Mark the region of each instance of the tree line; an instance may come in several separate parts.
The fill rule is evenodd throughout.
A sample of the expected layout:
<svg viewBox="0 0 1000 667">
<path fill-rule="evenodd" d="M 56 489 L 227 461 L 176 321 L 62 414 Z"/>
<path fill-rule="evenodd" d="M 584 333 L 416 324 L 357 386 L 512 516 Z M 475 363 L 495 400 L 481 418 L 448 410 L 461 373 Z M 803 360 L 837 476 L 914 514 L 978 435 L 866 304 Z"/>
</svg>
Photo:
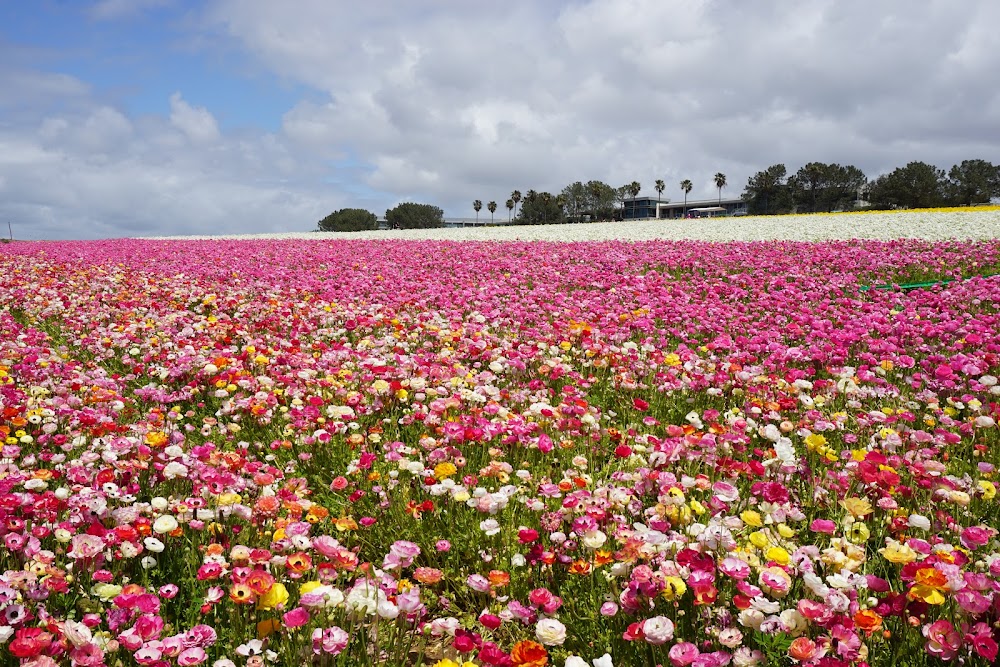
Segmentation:
<svg viewBox="0 0 1000 667">
<path fill-rule="evenodd" d="M 749 177 L 742 196 L 749 214 L 762 215 L 798 212 L 827 212 L 856 209 L 860 205 L 869 209 L 921 208 L 983 204 L 1000 196 L 1000 166 L 981 159 L 972 159 L 953 166 L 948 172 L 923 162 L 911 162 L 871 181 L 857 166 L 810 162 L 790 176 L 784 164 L 775 164 Z M 515 189 L 505 203 L 509 224 L 544 224 L 623 219 L 626 199 L 637 197 L 643 188 L 637 180 L 616 188 L 599 180 L 572 182 L 557 193 L 529 189 L 523 194 Z M 439 207 L 427 204 L 403 203 L 385 212 L 385 220 L 390 228 L 401 229 L 440 227 L 444 225 L 443 211 Z M 332 213 L 317 224 L 320 231 L 357 231 L 378 229 L 378 217 L 365 209 L 345 208 Z M 726 174 L 719 172 L 712 178 L 720 201 L 727 182 Z M 689 178 L 679 182 L 686 208 L 688 195 L 695 187 Z M 662 178 L 653 183 L 659 203 L 666 186 Z M 484 206 L 482 200 L 476 199 L 471 203 L 477 222 Z M 491 200 L 485 206 L 494 224 L 498 203 Z"/>
<path fill-rule="evenodd" d="M 523 194 L 515 189 L 505 203 L 508 216 L 507 224 L 553 224 L 591 220 L 614 220 L 624 218 L 624 201 L 638 196 L 643 186 L 636 180 L 616 188 L 597 179 L 585 183 L 578 181 L 566 186 L 558 193 L 529 189 Z M 425 204 L 404 203 L 386 211 L 385 218 L 389 228 L 402 229 L 440 227 L 444 224 L 441 208 Z M 318 222 L 318 231 L 361 231 L 378 229 L 378 217 L 365 209 L 346 208 L 333 212 Z M 720 172 L 714 176 L 713 182 L 719 193 L 720 202 L 722 190 L 727 184 L 726 175 Z M 687 197 L 694 187 L 691 179 L 684 179 L 679 183 L 686 205 Z M 490 215 L 490 223 L 496 223 L 495 214 L 498 208 L 497 201 L 489 201 L 485 207 Z M 482 200 L 476 199 L 471 203 L 477 222 L 484 206 Z M 666 185 L 662 178 L 653 183 L 660 202 Z"/>
<path fill-rule="evenodd" d="M 988 203 L 1000 195 L 1000 166 L 981 159 L 972 159 L 953 166 L 948 172 L 917 160 L 870 181 L 857 166 L 810 162 L 789 176 L 784 164 L 775 164 L 751 176 L 744 190 L 743 197 L 749 214 L 765 215 L 798 212 L 827 212 L 855 209 L 859 207 L 875 210 L 906 208 L 929 208 L 943 206 L 965 206 Z"/>
</svg>

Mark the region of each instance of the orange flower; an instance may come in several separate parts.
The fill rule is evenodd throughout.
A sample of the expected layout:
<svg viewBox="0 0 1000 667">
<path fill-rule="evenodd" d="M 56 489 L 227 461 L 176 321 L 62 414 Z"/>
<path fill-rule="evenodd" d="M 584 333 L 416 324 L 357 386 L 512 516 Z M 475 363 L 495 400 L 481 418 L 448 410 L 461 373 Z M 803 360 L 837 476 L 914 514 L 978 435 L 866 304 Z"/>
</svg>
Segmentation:
<svg viewBox="0 0 1000 667">
<path fill-rule="evenodd" d="M 262 570 L 254 570 L 247 577 L 244 583 L 257 595 L 265 595 L 272 587 L 275 581 L 272 575 Z"/>
<path fill-rule="evenodd" d="M 265 515 L 273 515 L 277 513 L 280 508 L 280 501 L 274 496 L 261 496 L 255 503 L 254 508 L 255 512 Z"/>
<path fill-rule="evenodd" d="M 443 577 L 443 572 L 435 568 L 425 567 L 418 567 L 414 572 L 414 579 L 420 583 L 426 585 L 432 585 L 440 582 Z"/>
<path fill-rule="evenodd" d="M 340 532 L 355 530 L 358 528 L 358 525 L 352 517 L 343 517 L 335 520 L 335 527 Z"/>
<path fill-rule="evenodd" d="M 250 587 L 245 584 L 234 584 L 229 591 L 229 598 L 236 604 L 250 604 L 254 602 L 255 596 Z"/>
<path fill-rule="evenodd" d="M 312 561 L 310 556 L 303 552 L 296 552 L 288 557 L 286 564 L 286 568 L 290 571 L 297 574 L 301 574 L 311 569 L 312 567 Z"/>
<path fill-rule="evenodd" d="M 511 652 L 511 657 L 514 667 L 545 667 L 548 663 L 548 654 L 546 650 L 542 645 L 530 640 L 524 640 L 515 644 Z"/>
<path fill-rule="evenodd" d="M 942 590 L 948 587 L 947 579 L 944 573 L 933 567 L 926 567 L 917 570 L 914 578 L 916 583 L 922 585 Z"/>
<path fill-rule="evenodd" d="M 321 521 L 329 516 L 329 510 L 321 505 L 312 505 L 309 510 L 306 517 L 306 521 L 314 524 Z"/>
<path fill-rule="evenodd" d="M 876 612 L 869 610 L 860 610 L 854 616 L 854 624 L 860 629 L 869 633 L 872 633 L 880 629 L 882 624 L 882 617 Z"/>
<path fill-rule="evenodd" d="M 585 575 L 589 573 L 591 569 L 591 565 L 589 562 L 582 560 L 576 560 L 570 565 L 569 572 L 572 574 L 581 575 Z"/>
<path fill-rule="evenodd" d="M 488 575 L 488 579 L 492 588 L 498 588 L 506 586 L 510 583 L 510 574 L 506 572 L 498 570 L 491 570 Z"/>
<path fill-rule="evenodd" d="M 611 551 L 607 550 L 599 550 L 595 552 L 594 564 L 599 567 L 610 563 L 615 561 Z"/>
</svg>

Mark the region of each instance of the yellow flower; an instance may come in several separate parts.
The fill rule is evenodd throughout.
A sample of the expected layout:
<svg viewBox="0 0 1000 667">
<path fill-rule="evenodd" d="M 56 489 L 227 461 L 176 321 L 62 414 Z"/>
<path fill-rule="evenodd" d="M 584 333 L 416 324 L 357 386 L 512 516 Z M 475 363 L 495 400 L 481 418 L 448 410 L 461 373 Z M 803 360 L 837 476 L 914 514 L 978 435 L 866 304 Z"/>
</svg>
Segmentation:
<svg viewBox="0 0 1000 667">
<path fill-rule="evenodd" d="M 440 481 L 450 477 L 457 473 L 457 468 L 453 463 L 447 462 L 443 462 L 436 465 L 434 469 L 434 477 Z"/>
<path fill-rule="evenodd" d="M 997 490 L 994 484 L 987 480 L 979 480 L 978 483 L 979 488 L 983 491 L 983 498 L 986 500 L 992 500 L 997 494 Z"/>
<path fill-rule="evenodd" d="M 274 609 L 286 603 L 289 598 L 289 594 L 285 586 L 281 583 L 275 582 L 270 589 L 270 590 L 258 599 L 258 609 L 265 610 Z"/>
<path fill-rule="evenodd" d="M 794 530 L 785 523 L 780 523 L 777 527 L 778 532 L 782 538 L 788 539 L 792 537 L 796 534 Z"/>
<path fill-rule="evenodd" d="M 696 515 L 700 516 L 706 513 L 706 509 L 701 503 L 696 500 L 692 500 L 689 504 L 691 511 Z"/>
<path fill-rule="evenodd" d="M 239 503 L 242 501 L 240 494 L 232 492 L 227 492 L 219 495 L 218 498 L 218 503 L 220 506 L 231 505 Z"/>
<path fill-rule="evenodd" d="M 322 582 L 313 580 L 308 582 L 303 583 L 299 588 L 299 594 L 304 595 L 321 586 L 322 586 Z"/>
<path fill-rule="evenodd" d="M 744 523 L 754 527 L 762 527 L 763 523 L 760 515 L 758 512 L 751 510 L 747 510 L 741 513 L 740 517 Z"/>
<path fill-rule="evenodd" d="M 912 599 L 919 599 L 930 605 L 940 605 L 945 602 L 945 598 L 940 591 L 932 587 L 921 585 L 916 585 L 909 591 L 908 596 Z"/>
<path fill-rule="evenodd" d="M 766 534 L 762 531 L 756 531 L 749 536 L 750 542 L 755 546 L 762 549 L 766 547 L 770 542 L 770 541 Z"/>
<path fill-rule="evenodd" d="M 887 560 L 896 564 L 904 564 L 915 561 L 918 553 L 906 544 L 902 544 L 892 539 L 888 539 L 888 543 L 886 547 L 879 549 L 879 553 Z"/>
<path fill-rule="evenodd" d="M 681 578 L 674 576 L 667 576 L 665 579 L 665 587 L 662 594 L 665 599 L 669 600 L 673 600 L 682 596 L 686 592 L 687 588 L 686 584 Z"/>
<path fill-rule="evenodd" d="M 787 565 L 790 561 L 790 556 L 786 550 L 780 547 L 775 546 L 768 549 L 765 554 L 767 560 L 775 562 L 781 565 Z"/>
<path fill-rule="evenodd" d="M 846 533 L 847 537 L 853 542 L 858 543 L 862 543 L 867 541 L 871 535 L 870 530 L 864 522 L 857 522 L 852 524 L 847 528 Z"/>
<path fill-rule="evenodd" d="M 873 507 L 867 500 L 855 497 L 850 497 L 840 502 L 842 507 L 848 511 L 854 518 L 861 518 L 873 512 Z"/>
<path fill-rule="evenodd" d="M 808 449 L 812 452 L 822 446 L 827 444 L 826 438 L 820 434 L 813 433 L 806 437 L 805 441 Z"/>
</svg>

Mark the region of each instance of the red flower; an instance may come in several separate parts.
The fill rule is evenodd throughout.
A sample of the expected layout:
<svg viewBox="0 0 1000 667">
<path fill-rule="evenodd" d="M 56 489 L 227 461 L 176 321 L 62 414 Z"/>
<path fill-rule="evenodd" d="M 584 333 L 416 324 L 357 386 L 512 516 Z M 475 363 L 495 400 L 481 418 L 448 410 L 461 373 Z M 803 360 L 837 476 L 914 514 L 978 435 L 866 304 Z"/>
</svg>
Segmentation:
<svg viewBox="0 0 1000 667">
<path fill-rule="evenodd" d="M 548 663 L 548 654 L 546 650 L 542 645 L 530 640 L 526 640 L 516 643 L 511 652 L 511 658 L 512 662 L 515 667 L 545 667 Z"/>
</svg>

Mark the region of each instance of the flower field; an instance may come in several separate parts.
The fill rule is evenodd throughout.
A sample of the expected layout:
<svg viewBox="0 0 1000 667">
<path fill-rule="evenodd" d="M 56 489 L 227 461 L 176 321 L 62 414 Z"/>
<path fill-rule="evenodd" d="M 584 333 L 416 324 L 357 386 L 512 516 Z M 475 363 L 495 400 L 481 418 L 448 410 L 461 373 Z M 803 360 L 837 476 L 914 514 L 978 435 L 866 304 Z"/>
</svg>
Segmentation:
<svg viewBox="0 0 1000 667">
<path fill-rule="evenodd" d="M 556 667 L 989 664 L 997 658 L 1000 614 L 1000 512 L 996 495 L 1000 406 L 1000 241 L 646 242 L 453 242 L 390 240 L 250 240 L 11 243 L 0 257 L 0 665 L 215 665 L 387 665 Z M 896 284 L 951 282 L 901 290 Z"/>
</svg>

